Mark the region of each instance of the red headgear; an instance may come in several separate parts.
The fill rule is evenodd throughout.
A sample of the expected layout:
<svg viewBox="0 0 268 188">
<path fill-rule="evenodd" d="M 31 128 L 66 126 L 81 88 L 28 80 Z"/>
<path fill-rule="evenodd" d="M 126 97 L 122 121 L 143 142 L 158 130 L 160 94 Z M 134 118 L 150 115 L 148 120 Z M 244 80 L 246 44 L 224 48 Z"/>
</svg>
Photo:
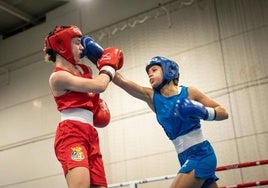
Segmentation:
<svg viewBox="0 0 268 188">
<path fill-rule="evenodd" d="M 44 51 L 46 52 L 50 49 L 54 50 L 56 52 L 62 56 L 73 64 L 75 64 L 76 63 L 74 59 L 71 47 L 71 42 L 72 38 L 77 37 L 82 37 L 82 33 L 78 27 L 76 26 L 70 25 L 72 26 L 56 26 L 53 32 L 49 33 L 49 34 L 45 39 L 45 46 Z"/>
</svg>

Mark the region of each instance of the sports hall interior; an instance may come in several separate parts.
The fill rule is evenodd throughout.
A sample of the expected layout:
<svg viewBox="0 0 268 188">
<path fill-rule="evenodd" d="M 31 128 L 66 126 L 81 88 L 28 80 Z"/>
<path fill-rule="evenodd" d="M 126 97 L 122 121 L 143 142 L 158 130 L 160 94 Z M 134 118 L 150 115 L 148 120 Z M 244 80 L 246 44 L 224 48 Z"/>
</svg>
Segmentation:
<svg viewBox="0 0 268 188">
<path fill-rule="evenodd" d="M 85 35 L 89 35 L 103 47 L 116 46 L 124 51 L 124 65 L 120 72 L 127 78 L 145 86 L 150 87 L 145 67 L 150 58 L 159 55 L 172 59 L 179 64 L 180 76 L 179 85 L 195 86 L 220 103 L 229 112 L 229 119 L 222 121 L 201 121 L 204 136 L 212 143 L 215 150 L 219 166 L 231 165 L 233 169 L 215 172 L 219 178 L 218 185 L 225 186 L 268 179 L 268 165 L 256 165 L 244 168 L 235 168 L 237 164 L 268 159 L 268 47 L 268 0 L 155 0 L 145 1 L 141 0 L 85 1 L 73 0 L 54 10 L 47 13 L 45 22 L 6 38 L 0 38 L 0 188 L 66 188 L 67 186 L 60 163 L 56 159 L 53 146 L 55 133 L 60 117 L 50 91 L 48 79 L 54 67 L 53 63 L 44 62 L 44 38 L 57 25 L 77 25 Z M 103 128 L 97 128 L 108 182 L 110 187 L 165 188 L 170 186 L 172 178 L 154 181 L 145 181 L 176 174 L 180 167 L 174 147 L 157 121 L 155 115 L 145 103 L 132 97 L 112 83 L 101 96 L 107 103 L 111 113 L 111 123 Z M 97 67 L 84 57 L 81 61 L 93 68 L 93 76 L 98 74 Z"/>
</svg>

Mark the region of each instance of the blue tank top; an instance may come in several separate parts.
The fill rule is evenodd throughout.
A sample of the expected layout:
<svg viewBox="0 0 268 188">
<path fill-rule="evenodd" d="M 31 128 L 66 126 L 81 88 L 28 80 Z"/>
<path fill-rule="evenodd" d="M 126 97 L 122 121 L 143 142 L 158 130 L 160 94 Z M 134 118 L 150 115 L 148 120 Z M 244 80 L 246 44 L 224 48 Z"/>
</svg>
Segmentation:
<svg viewBox="0 0 268 188">
<path fill-rule="evenodd" d="M 179 94 L 168 97 L 162 96 L 159 92 L 155 90 L 154 92 L 153 99 L 153 103 L 155 110 L 157 120 L 164 130 L 169 139 L 172 140 L 178 137 L 186 134 L 192 131 L 193 130 L 200 128 L 200 120 L 198 119 L 185 121 L 181 120 L 178 116 L 174 115 L 175 111 L 175 107 L 176 101 L 182 98 L 187 98 L 188 96 L 188 88 L 184 86 L 179 86 L 181 87 L 181 91 Z"/>
</svg>

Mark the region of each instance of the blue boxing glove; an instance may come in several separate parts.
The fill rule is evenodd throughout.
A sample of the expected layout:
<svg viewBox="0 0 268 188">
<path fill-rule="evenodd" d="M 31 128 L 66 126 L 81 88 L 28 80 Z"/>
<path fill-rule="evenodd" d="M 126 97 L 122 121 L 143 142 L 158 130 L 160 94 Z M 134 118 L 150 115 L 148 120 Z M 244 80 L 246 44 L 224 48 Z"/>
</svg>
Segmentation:
<svg viewBox="0 0 268 188">
<path fill-rule="evenodd" d="M 98 44 L 90 37 L 85 35 L 81 39 L 81 43 L 84 48 L 83 53 L 82 51 L 81 58 L 83 58 L 85 56 L 93 63 L 96 65 L 97 65 L 97 62 L 102 55 L 103 53 L 103 48 Z"/>
<path fill-rule="evenodd" d="M 215 112 L 214 108 L 208 107 L 206 107 L 202 104 L 196 101 L 187 98 L 178 99 L 175 105 L 175 115 L 178 115 L 182 120 L 195 119 L 195 118 L 211 121 L 215 120 L 216 116 L 216 110 Z"/>
</svg>

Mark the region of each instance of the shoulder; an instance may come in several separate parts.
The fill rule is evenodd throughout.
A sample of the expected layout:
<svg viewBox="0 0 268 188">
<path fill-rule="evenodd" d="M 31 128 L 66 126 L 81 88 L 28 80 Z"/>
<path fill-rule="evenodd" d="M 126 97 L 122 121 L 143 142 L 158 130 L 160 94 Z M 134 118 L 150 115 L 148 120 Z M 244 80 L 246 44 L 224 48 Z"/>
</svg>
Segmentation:
<svg viewBox="0 0 268 188">
<path fill-rule="evenodd" d="M 188 89 L 188 96 L 190 99 L 197 100 L 205 94 L 202 92 L 197 88 L 193 86 L 189 86 Z"/>
<path fill-rule="evenodd" d="M 55 84 L 62 83 L 62 82 L 67 80 L 71 75 L 72 77 L 72 74 L 67 71 L 63 70 L 59 70 L 59 71 L 54 72 L 50 75 L 49 79 L 49 83 L 54 85 Z"/>
<path fill-rule="evenodd" d="M 186 87 L 188 88 L 188 92 L 191 93 L 195 93 L 199 91 L 196 87 L 192 86 L 188 86 L 190 87 Z"/>
</svg>

